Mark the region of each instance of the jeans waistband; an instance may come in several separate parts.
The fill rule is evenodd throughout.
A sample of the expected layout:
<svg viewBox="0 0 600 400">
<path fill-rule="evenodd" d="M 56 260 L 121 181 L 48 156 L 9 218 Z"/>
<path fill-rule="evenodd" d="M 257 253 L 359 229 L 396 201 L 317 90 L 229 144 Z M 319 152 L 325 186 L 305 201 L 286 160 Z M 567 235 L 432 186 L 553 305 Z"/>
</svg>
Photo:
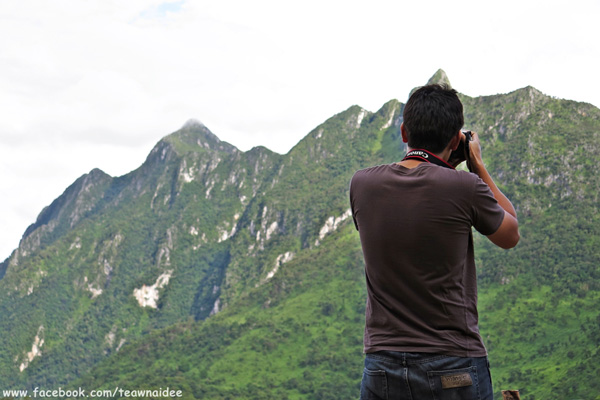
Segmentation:
<svg viewBox="0 0 600 400">
<path fill-rule="evenodd" d="M 383 350 L 366 354 L 367 357 L 378 358 L 394 364 L 405 365 L 410 365 L 426 363 L 446 358 L 452 358 L 456 356 L 453 356 L 436 353 L 403 352 Z M 480 358 L 479 356 L 474 358 Z"/>
</svg>

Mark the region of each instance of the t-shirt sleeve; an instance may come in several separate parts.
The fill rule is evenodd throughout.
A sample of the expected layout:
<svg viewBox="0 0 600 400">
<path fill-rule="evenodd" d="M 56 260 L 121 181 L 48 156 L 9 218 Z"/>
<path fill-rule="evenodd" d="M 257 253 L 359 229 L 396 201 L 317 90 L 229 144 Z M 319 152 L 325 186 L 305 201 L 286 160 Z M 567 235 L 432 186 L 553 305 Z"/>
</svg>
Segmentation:
<svg viewBox="0 0 600 400">
<path fill-rule="evenodd" d="M 477 231 L 484 235 L 490 235 L 496 232 L 500 226 L 504 218 L 505 212 L 495 199 L 491 190 L 488 185 L 479 178 L 477 178 L 475 182 L 475 189 L 473 193 L 473 200 L 471 203 L 472 209 L 473 225 Z"/>
</svg>

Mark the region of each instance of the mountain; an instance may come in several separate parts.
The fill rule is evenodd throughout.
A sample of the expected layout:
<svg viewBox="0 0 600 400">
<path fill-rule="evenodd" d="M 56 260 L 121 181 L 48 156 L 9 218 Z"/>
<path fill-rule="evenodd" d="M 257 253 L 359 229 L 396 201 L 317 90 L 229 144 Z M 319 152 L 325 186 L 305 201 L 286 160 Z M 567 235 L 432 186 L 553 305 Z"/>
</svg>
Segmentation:
<svg viewBox="0 0 600 400">
<path fill-rule="evenodd" d="M 158 142 L 141 167 L 122 177 L 111 177 L 96 169 L 81 177 L 40 214 L 36 222 L 27 229 L 18 248 L 0 267 L 0 387 L 18 389 L 80 387 L 90 389 L 145 389 L 169 387 L 183 391 L 184 398 L 355 399 L 362 371 L 362 336 L 366 290 L 360 244 L 349 213 L 348 183 L 355 170 L 371 165 L 399 161 L 405 150 L 399 135 L 403 104 L 393 99 L 374 113 L 355 105 L 320 124 L 284 156 L 260 146 L 244 152 L 221 140 L 196 120 Z M 600 342 L 600 295 L 598 189 L 600 110 L 588 104 L 555 99 L 528 87 L 506 94 L 473 98 L 460 94 L 465 107 L 465 127 L 480 133 L 485 161 L 500 187 L 516 205 L 521 225 L 521 243 L 511 251 L 499 250 L 478 234 L 474 235 L 480 287 L 481 330 L 488 348 L 496 390 L 518 388 L 528 400 L 552 396 L 598 398 L 598 346 Z M 450 81 L 441 69 L 430 81 Z"/>
</svg>

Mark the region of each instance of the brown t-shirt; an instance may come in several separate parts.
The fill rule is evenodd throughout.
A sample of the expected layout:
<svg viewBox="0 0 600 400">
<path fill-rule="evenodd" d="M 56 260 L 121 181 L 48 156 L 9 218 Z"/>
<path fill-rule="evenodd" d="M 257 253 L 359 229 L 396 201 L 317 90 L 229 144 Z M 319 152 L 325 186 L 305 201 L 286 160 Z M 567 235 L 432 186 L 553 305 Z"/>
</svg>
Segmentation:
<svg viewBox="0 0 600 400">
<path fill-rule="evenodd" d="M 475 174 L 442 167 L 427 163 L 423 163 L 410 170 L 397 164 L 375 166 L 356 172 L 350 184 L 350 199 L 354 221 L 359 232 L 365 261 L 366 282 L 368 291 L 364 340 L 364 351 L 368 353 L 383 350 L 435 353 L 464 357 L 479 357 L 487 354 L 478 329 L 476 270 L 474 259 L 472 226 L 485 236 L 494 233 L 499 227 L 504 217 L 504 211 L 498 204 L 488 186 Z"/>
</svg>

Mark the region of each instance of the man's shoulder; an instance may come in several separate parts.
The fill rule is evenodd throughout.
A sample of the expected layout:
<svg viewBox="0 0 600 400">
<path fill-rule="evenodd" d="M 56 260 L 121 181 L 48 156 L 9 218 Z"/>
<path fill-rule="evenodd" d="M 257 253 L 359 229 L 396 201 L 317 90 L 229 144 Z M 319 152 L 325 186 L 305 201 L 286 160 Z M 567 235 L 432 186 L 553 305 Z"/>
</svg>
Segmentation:
<svg viewBox="0 0 600 400">
<path fill-rule="evenodd" d="M 445 181 L 456 182 L 460 182 L 468 185 L 472 185 L 479 179 L 477 175 L 467 171 L 462 170 L 458 170 L 433 166 L 430 168 L 430 172 L 437 175 L 441 180 Z"/>
<path fill-rule="evenodd" d="M 392 175 L 396 178 L 405 175 L 415 177 L 420 177 L 432 179 L 443 185 L 451 185 L 463 187 L 474 187 L 478 179 L 478 176 L 467 171 L 445 168 L 430 164 L 424 164 L 418 167 L 418 170 L 403 170 L 403 168 L 395 164 L 381 164 L 357 170 L 352 177 L 352 181 L 372 181 L 384 176 Z"/>
<path fill-rule="evenodd" d="M 390 168 L 390 164 L 378 164 L 380 165 L 376 165 L 357 170 L 355 174 L 362 173 L 367 173 L 380 171 L 389 169 Z"/>
<path fill-rule="evenodd" d="M 382 165 L 377 165 L 361 169 L 356 171 L 353 176 L 352 180 L 358 179 L 362 177 L 372 177 L 379 174 L 384 173 L 389 170 L 390 166 L 389 164 L 380 164 Z"/>
<path fill-rule="evenodd" d="M 433 191 L 438 192 L 440 191 L 447 196 L 472 197 L 477 190 L 479 177 L 471 172 L 441 167 L 429 164 L 422 170 L 425 184 L 432 188 Z"/>
</svg>

